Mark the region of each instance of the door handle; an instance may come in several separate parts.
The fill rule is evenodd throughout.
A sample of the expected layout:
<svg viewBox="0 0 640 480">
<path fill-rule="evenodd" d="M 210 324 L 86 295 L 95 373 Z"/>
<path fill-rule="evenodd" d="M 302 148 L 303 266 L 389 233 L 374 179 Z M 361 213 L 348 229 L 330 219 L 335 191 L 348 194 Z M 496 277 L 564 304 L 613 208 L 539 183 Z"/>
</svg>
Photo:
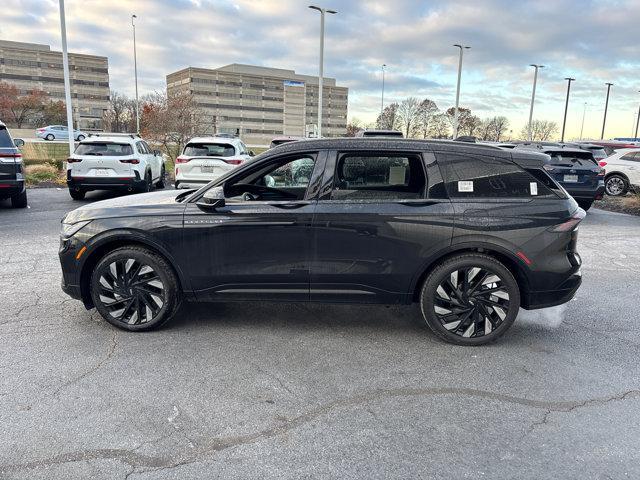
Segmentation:
<svg viewBox="0 0 640 480">
<path fill-rule="evenodd" d="M 311 202 L 307 202 L 303 201 L 303 202 L 278 203 L 268 203 L 268 205 L 278 208 L 283 209 L 288 209 L 288 210 L 300 208 L 305 206 L 310 205 Z"/>
<path fill-rule="evenodd" d="M 399 204 L 412 207 L 421 207 L 434 205 L 440 202 L 438 202 L 430 200 L 406 200 L 404 201 L 398 201 Z"/>
</svg>

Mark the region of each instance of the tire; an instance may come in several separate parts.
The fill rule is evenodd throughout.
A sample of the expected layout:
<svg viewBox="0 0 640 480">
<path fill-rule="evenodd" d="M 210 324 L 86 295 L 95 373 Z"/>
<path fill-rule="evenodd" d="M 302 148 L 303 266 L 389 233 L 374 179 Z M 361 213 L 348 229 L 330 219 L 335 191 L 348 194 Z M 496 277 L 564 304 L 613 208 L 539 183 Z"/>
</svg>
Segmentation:
<svg viewBox="0 0 640 480">
<path fill-rule="evenodd" d="M 69 190 L 70 195 L 73 200 L 83 200 L 85 197 L 86 191 L 82 190 L 73 190 Z"/>
<path fill-rule="evenodd" d="M 629 189 L 629 183 L 627 179 L 621 175 L 617 174 L 612 174 L 607 176 L 605 180 L 605 191 L 607 195 L 614 196 L 622 196 L 626 194 Z"/>
<path fill-rule="evenodd" d="M 179 182 L 176 181 L 174 184 L 174 189 L 178 190 L 180 188 L 179 186 Z"/>
<path fill-rule="evenodd" d="M 514 322 L 520 307 L 520 294 L 517 282 L 512 274 L 501 262 L 489 255 L 470 253 L 457 255 L 446 260 L 430 272 L 423 285 L 420 297 L 421 310 L 425 321 L 432 331 L 441 339 L 449 343 L 468 346 L 480 345 L 492 342 L 502 336 Z M 464 284 L 464 278 L 468 278 L 466 290 Z M 459 306 L 454 313 L 452 307 Z M 492 292 L 481 293 L 487 290 Z"/>
<path fill-rule="evenodd" d="M 577 200 L 578 205 L 584 210 L 587 211 L 590 209 L 593 203 L 593 200 Z"/>
<path fill-rule="evenodd" d="M 145 180 L 138 189 L 138 193 L 146 193 L 151 191 L 153 185 L 152 183 L 152 179 L 151 174 L 148 170 L 145 174 Z"/>
<path fill-rule="evenodd" d="M 53 134 L 48 134 L 44 137 L 45 139 L 45 140 L 49 141 L 53 141 L 55 138 Z"/>
<path fill-rule="evenodd" d="M 78 135 L 77 140 L 78 141 L 80 142 L 81 141 L 85 139 L 85 136 L 83 135 Z"/>
<path fill-rule="evenodd" d="M 11 202 L 12 208 L 25 208 L 28 206 L 27 195 L 26 189 L 20 193 L 12 197 L 11 198 Z"/>
<path fill-rule="evenodd" d="M 99 260 L 91 274 L 90 281 L 90 294 L 98 312 L 106 321 L 119 328 L 130 331 L 144 331 L 160 327 L 172 318 L 180 305 L 182 296 L 177 277 L 169 263 L 161 256 L 155 252 L 145 248 L 136 246 L 129 246 L 116 249 Z"/>
<path fill-rule="evenodd" d="M 156 184 L 155 187 L 159 189 L 164 189 L 166 185 L 165 181 L 166 175 L 165 167 L 163 166 L 162 166 L 160 178 Z"/>
</svg>

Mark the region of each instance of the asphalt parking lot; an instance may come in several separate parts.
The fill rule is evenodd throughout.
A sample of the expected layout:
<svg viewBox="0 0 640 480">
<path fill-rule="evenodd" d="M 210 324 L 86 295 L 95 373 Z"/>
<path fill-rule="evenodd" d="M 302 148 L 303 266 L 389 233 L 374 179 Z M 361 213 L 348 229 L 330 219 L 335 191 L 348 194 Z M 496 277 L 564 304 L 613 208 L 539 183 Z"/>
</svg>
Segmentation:
<svg viewBox="0 0 640 480">
<path fill-rule="evenodd" d="M 13 210 L 0 201 L 0 478 L 5 479 L 314 478 L 533 478 L 596 479 L 640 477 L 640 331 L 639 324 L 640 218 L 593 210 L 581 226 L 579 246 L 584 262 L 584 282 L 575 299 L 564 308 L 522 314 L 502 340 L 488 347 L 468 348 L 439 343 L 420 323 L 417 308 L 286 304 L 214 304 L 182 307 L 179 320 L 159 331 L 139 334 L 120 332 L 62 293 L 57 255 L 59 223 L 65 212 L 77 206 L 63 189 L 29 190 L 30 209 Z M 90 192 L 87 201 L 108 196 Z"/>
</svg>

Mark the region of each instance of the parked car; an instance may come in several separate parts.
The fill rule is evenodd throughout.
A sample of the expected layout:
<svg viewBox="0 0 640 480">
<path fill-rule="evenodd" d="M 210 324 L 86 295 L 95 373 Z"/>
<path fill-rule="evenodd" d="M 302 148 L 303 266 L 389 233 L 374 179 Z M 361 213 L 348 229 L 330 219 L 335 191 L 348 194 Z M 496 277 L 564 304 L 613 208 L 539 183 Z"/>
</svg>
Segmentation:
<svg viewBox="0 0 640 480">
<path fill-rule="evenodd" d="M 23 139 L 17 139 L 13 140 L 5 124 L 0 121 L 0 199 L 10 199 L 12 207 L 17 208 L 24 208 L 28 206 L 22 156 L 18 148 L 24 144 Z"/>
<path fill-rule="evenodd" d="M 580 257 L 576 251 L 578 225 L 586 214 L 546 172 L 540 154 L 456 142 L 343 138 L 311 140 L 284 144 L 231 171 L 196 192 L 157 192 L 142 196 L 88 204 L 67 214 L 63 221 L 60 254 L 64 291 L 90 308 L 95 307 L 107 322 L 130 331 L 149 330 L 170 321 L 183 299 L 202 301 L 237 301 L 262 300 L 397 304 L 419 303 L 426 324 L 443 340 L 462 345 L 478 345 L 497 339 L 512 325 L 520 308 L 533 309 L 562 304 L 571 299 L 581 283 Z M 268 187 L 267 177 L 275 177 L 295 161 L 313 165 L 310 179 Z"/>
<path fill-rule="evenodd" d="M 568 148 L 578 148 L 589 151 L 593 154 L 595 160 L 598 162 L 602 161 L 610 155 L 603 146 L 587 143 L 583 143 L 577 142 L 575 143 L 569 142 L 563 144 L 563 147 Z"/>
<path fill-rule="evenodd" d="M 401 131 L 395 130 L 371 129 L 363 130 L 357 132 L 356 137 L 383 137 L 402 138 L 404 137 Z"/>
<path fill-rule="evenodd" d="M 640 148 L 621 149 L 600 163 L 606 170 L 605 181 L 605 191 L 608 195 L 615 196 L 625 195 L 630 190 L 640 191 Z"/>
<path fill-rule="evenodd" d="M 122 134 L 106 133 L 104 134 L 93 134 L 79 143 L 72 156 L 67 159 L 67 183 L 71 197 L 76 200 L 83 199 L 87 191 L 116 189 L 132 192 L 149 192 L 153 187 L 164 188 L 166 175 L 163 155 L 157 150 L 152 150 L 147 143 L 137 134 Z"/>
<path fill-rule="evenodd" d="M 64 125 L 51 125 L 36 130 L 36 136 L 40 138 L 44 139 L 48 141 L 59 140 L 68 140 L 68 127 Z M 74 140 L 81 141 L 85 139 L 88 135 L 82 131 L 73 129 L 73 134 Z"/>
<path fill-rule="evenodd" d="M 590 140 L 588 141 L 582 141 L 578 143 L 583 143 L 600 146 L 604 149 L 607 156 L 613 155 L 617 151 L 622 149 L 638 147 L 634 142 L 611 140 Z"/>
<path fill-rule="evenodd" d="M 604 194 L 604 181 L 605 171 L 594 158 L 592 153 L 587 150 L 565 147 L 561 145 L 526 143 L 517 145 L 513 150 L 534 150 L 549 156 L 549 161 L 544 167 L 550 174 L 552 178 L 565 188 L 576 200 L 584 210 L 588 210 L 592 205 L 594 201 L 602 198 Z"/>
<path fill-rule="evenodd" d="M 197 137 L 188 141 L 181 154 L 175 160 L 175 189 L 181 189 L 199 188 L 207 183 L 227 173 L 250 159 L 254 156 L 253 152 L 248 150 L 244 143 L 239 138 L 215 137 Z"/>
<path fill-rule="evenodd" d="M 306 137 L 286 136 L 281 136 L 273 138 L 270 144 L 270 148 L 273 148 L 279 145 L 290 142 L 304 140 L 305 138 Z"/>
</svg>

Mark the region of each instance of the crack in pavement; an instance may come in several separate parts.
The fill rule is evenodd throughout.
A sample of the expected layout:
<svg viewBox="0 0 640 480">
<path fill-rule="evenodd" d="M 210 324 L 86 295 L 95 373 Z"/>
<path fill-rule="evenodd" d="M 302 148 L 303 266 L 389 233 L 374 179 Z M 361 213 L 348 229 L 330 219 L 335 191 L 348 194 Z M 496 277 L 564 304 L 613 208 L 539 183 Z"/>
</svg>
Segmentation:
<svg viewBox="0 0 640 480">
<path fill-rule="evenodd" d="M 201 456 L 235 447 L 254 443 L 263 440 L 276 437 L 309 423 L 339 408 L 344 408 L 362 406 L 380 400 L 401 397 L 424 397 L 448 395 L 464 396 L 541 409 L 547 412 L 539 424 L 545 424 L 551 412 L 570 412 L 578 409 L 596 405 L 604 405 L 613 401 L 621 401 L 633 396 L 640 396 L 640 390 L 630 390 L 620 394 L 606 397 L 594 398 L 581 401 L 563 401 L 553 402 L 531 399 L 476 389 L 447 387 L 443 388 L 412 388 L 379 389 L 332 401 L 276 425 L 252 433 L 206 440 L 190 451 L 170 457 L 144 455 L 135 451 L 147 442 L 132 449 L 97 449 L 72 452 L 34 461 L 0 466 L 0 473 L 43 467 L 79 461 L 96 460 L 114 460 L 123 462 L 133 468 L 127 475 L 165 470 L 200 461 Z"/>
</svg>

